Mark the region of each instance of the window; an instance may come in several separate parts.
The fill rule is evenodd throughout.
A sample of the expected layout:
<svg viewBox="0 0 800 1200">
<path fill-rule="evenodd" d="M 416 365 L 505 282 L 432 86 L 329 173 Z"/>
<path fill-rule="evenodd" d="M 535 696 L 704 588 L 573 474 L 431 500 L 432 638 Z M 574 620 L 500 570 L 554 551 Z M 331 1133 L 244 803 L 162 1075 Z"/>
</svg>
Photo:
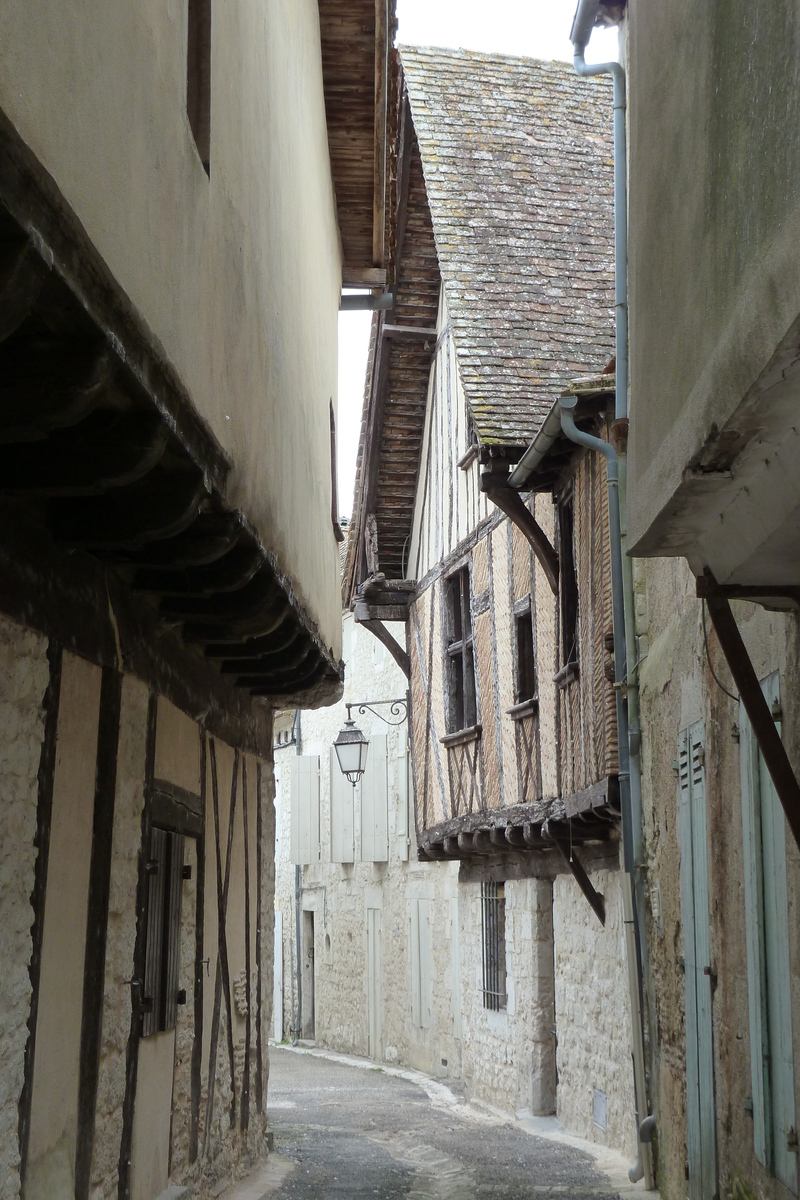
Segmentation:
<svg viewBox="0 0 800 1200">
<path fill-rule="evenodd" d="M 198 152 L 206 173 L 210 175 L 211 68 L 211 0 L 188 0 L 187 85 L 187 115 Z"/>
<path fill-rule="evenodd" d="M 572 494 L 560 498 L 558 506 L 558 523 L 560 576 L 559 587 L 561 633 L 561 667 L 578 664 L 578 589 L 575 565 L 574 542 L 574 515 Z"/>
<path fill-rule="evenodd" d="M 483 995 L 483 1007 L 493 1011 L 504 1010 L 507 1004 L 506 983 L 505 919 L 505 899 L 503 883 L 488 882 L 481 884 L 482 919 Z"/>
<path fill-rule="evenodd" d="M 145 868 L 148 879 L 147 894 L 146 936 L 142 1034 L 146 1036 L 174 1028 L 177 1018 L 177 1005 L 186 1001 L 185 993 L 178 990 L 180 959 L 182 885 L 184 877 L 184 835 L 153 826 L 150 831 L 149 854 Z"/>
<path fill-rule="evenodd" d="M 530 609 L 515 618 L 516 644 L 516 660 L 517 664 L 515 701 L 517 704 L 532 700 L 536 697 L 536 673 L 534 652 L 533 629 Z"/>
<path fill-rule="evenodd" d="M 755 1157 L 792 1192 L 797 1193 L 798 1183 L 790 962 L 788 889 L 787 884 L 785 822 L 783 811 L 745 710 L 740 704 L 740 761 L 742 802 L 747 961 L 754 1144 Z M 762 689 L 777 723 L 780 718 L 779 676 L 775 673 L 762 682 Z"/>
<path fill-rule="evenodd" d="M 446 580 L 447 627 L 447 720 L 448 734 L 474 727 L 477 723 L 473 638 L 471 619 L 469 567 L 465 567 Z"/>
</svg>

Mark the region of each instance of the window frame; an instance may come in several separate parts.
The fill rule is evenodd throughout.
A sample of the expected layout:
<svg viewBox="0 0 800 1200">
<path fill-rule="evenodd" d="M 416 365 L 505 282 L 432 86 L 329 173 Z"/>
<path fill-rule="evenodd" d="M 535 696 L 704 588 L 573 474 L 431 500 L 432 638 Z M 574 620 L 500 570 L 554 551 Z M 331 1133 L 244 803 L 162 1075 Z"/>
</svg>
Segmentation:
<svg viewBox="0 0 800 1200">
<path fill-rule="evenodd" d="M 478 724 L 478 703 L 475 668 L 474 633 L 472 620 L 470 567 L 465 563 L 444 579 L 446 624 L 445 629 L 445 652 L 447 695 L 446 717 L 447 731 L 450 735 L 477 728 Z"/>
<path fill-rule="evenodd" d="M 579 613 L 580 609 L 575 547 L 574 491 L 571 485 L 559 495 L 557 502 L 557 519 L 559 562 L 559 639 L 560 667 L 562 671 L 575 672 L 579 666 Z"/>
</svg>

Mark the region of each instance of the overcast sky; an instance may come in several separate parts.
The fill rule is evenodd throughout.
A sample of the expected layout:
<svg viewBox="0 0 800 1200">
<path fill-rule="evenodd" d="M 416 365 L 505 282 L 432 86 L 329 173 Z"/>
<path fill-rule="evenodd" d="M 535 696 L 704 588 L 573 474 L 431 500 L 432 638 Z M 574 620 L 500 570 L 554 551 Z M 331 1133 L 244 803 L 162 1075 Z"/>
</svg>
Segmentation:
<svg viewBox="0 0 800 1200">
<path fill-rule="evenodd" d="M 399 25 L 398 43 L 452 47 L 528 56 L 543 59 L 572 59 L 569 32 L 578 0 L 397 0 Z M 340 511 L 347 516 L 352 508 L 355 463 L 363 397 L 370 318 L 369 313 L 348 313 L 339 315 L 339 373 L 338 472 Z M 586 56 L 588 61 L 604 61 L 617 56 L 617 29 L 601 30 L 594 31 Z"/>
</svg>

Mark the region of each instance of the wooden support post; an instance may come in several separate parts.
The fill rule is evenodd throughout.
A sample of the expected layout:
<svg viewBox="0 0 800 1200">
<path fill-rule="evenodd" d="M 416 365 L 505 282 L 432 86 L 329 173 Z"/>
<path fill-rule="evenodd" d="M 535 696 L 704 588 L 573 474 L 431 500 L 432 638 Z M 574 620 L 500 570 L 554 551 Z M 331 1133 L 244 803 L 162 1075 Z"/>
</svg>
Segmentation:
<svg viewBox="0 0 800 1200">
<path fill-rule="evenodd" d="M 701 585 L 698 579 L 698 592 L 704 593 L 713 625 L 762 754 L 796 843 L 800 848 L 800 787 L 769 708 L 763 694 L 756 674 L 727 599 L 706 586 L 709 581 L 708 574 Z"/>
<path fill-rule="evenodd" d="M 558 596 L 559 564 L 558 555 L 532 514 L 523 502 L 518 492 L 506 486 L 489 482 L 484 478 L 483 487 L 488 497 L 523 533 L 533 549 L 543 569 L 554 595 Z"/>
<path fill-rule="evenodd" d="M 377 532 L 377 517 L 371 512 L 366 515 L 365 528 L 365 552 L 367 571 L 368 576 L 373 578 L 379 575 L 378 537 Z"/>
<path fill-rule="evenodd" d="M 546 821 L 543 831 L 547 839 L 552 841 L 602 925 L 604 926 L 606 918 L 605 913 L 604 897 L 596 891 L 586 871 L 574 852 L 566 842 L 561 833 L 557 831 Z"/>
</svg>

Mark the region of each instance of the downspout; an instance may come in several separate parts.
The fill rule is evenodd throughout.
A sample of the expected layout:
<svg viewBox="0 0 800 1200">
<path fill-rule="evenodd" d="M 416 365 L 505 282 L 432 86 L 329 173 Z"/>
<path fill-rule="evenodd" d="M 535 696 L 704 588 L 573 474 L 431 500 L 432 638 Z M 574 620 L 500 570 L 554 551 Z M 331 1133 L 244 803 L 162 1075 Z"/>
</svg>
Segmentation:
<svg viewBox="0 0 800 1200">
<path fill-rule="evenodd" d="M 642 1142 L 639 1129 L 647 1113 L 646 1082 L 644 1059 L 643 1008 L 639 927 L 634 901 L 635 874 L 633 822 L 632 818 L 628 715 L 623 691 L 626 665 L 625 624 L 623 605 L 623 572 L 620 530 L 620 507 L 617 452 L 610 443 L 577 429 L 573 415 L 578 398 L 567 396 L 560 399 L 561 428 L 568 439 L 603 455 L 606 461 L 611 549 L 612 596 L 615 672 L 615 696 L 618 738 L 620 799 L 622 819 L 624 871 L 623 876 L 623 910 L 632 1030 L 635 1116 L 639 1154 L 637 1162 L 629 1171 L 629 1177 L 634 1183 L 644 1176 L 648 1190 L 654 1187 L 651 1145 Z"/>
<path fill-rule="evenodd" d="M 294 1026 L 295 1041 L 302 1036 L 302 970 L 301 947 L 301 922 L 302 884 L 302 866 L 295 864 L 295 928 L 296 950 L 295 960 L 296 974 L 296 987 L 297 1005 Z M 299 708 L 295 711 L 294 724 L 296 756 L 302 755 L 301 734 L 301 714 Z"/>
<path fill-rule="evenodd" d="M 621 63 L 586 64 L 584 55 L 598 14 L 599 0 L 579 0 L 571 34 L 576 72 L 581 75 L 611 74 L 613 82 L 614 147 L 615 278 L 616 354 L 615 425 L 619 443 L 617 462 L 618 532 L 620 544 L 625 657 L 622 673 L 617 670 L 617 680 L 627 682 L 628 743 L 633 902 L 635 907 L 640 1008 L 646 991 L 653 1011 L 645 919 L 645 877 L 641 777 L 641 738 L 638 671 L 632 563 L 627 551 L 627 447 L 629 359 L 628 354 L 628 297 L 627 274 L 628 228 L 626 119 L 626 80 Z M 643 1143 L 638 1131 L 641 1173 L 631 1172 L 633 1182 L 645 1175 L 648 1189 L 654 1186 L 651 1147 Z M 639 1110 L 643 1114 L 647 1112 L 646 1093 L 643 1081 Z M 644 1081 L 644 1055 L 642 1051 L 642 1076 Z"/>
</svg>

